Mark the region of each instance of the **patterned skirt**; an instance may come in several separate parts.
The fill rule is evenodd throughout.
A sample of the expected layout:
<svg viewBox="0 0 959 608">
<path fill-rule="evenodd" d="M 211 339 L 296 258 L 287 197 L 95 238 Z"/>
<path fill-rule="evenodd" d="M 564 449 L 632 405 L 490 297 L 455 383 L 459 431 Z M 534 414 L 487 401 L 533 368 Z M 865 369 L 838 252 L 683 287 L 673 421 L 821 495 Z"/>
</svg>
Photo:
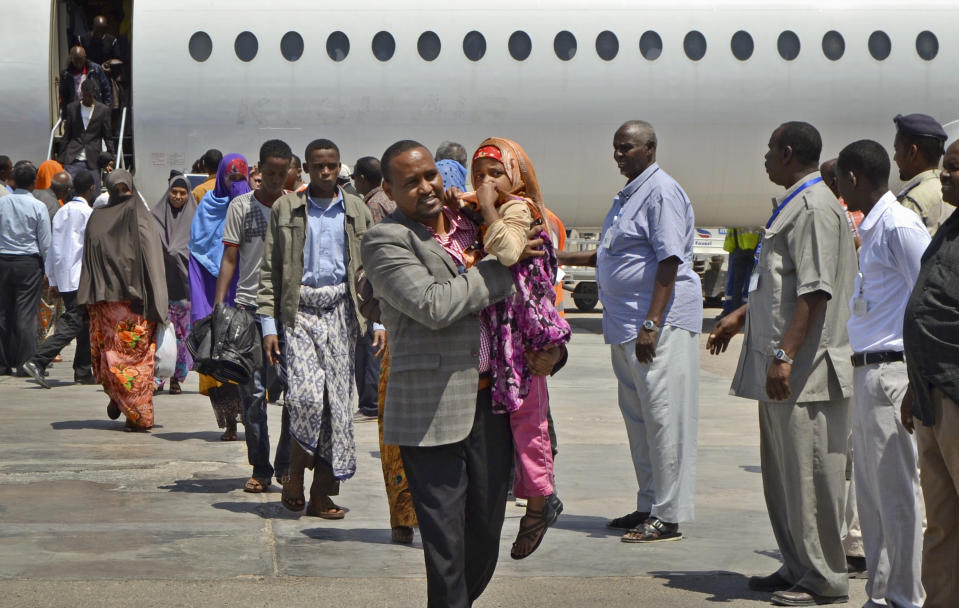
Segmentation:
<svg viewBox="0 0 959 608">
<path fill-rule="evenodd" d="M 383 444 L 383 418 L 390 368 L 390 360 L 388 347 L 382 359 L 378 391 L 378 411 L 379 443 L 382 468 L 389 507 L 391 528 L 400 526 L 417 527 L 418 524 L 399 446 Z"/>
<path fill-rule="evenodd" d="M 156 324 L 133 312 L 128 302 L 98 302 L 89 306 L 91 349 L 93 373 L 99 380 L 107 394 L 126 417 L 128 422 L 142 428 L 150 428 L 155 424 L 152 400 L 154 385 L 155 340 Z"/>
</svg>

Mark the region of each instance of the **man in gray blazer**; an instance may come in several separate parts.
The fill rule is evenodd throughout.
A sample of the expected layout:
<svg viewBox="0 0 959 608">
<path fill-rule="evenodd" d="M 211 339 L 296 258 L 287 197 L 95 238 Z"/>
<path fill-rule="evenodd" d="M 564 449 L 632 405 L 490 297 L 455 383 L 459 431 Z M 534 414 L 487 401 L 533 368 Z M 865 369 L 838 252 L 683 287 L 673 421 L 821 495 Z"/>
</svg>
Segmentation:
<svg viewBox="0 0 959 608">
<path fill-rule="evenodd" d="M 397 210 L 366 233 L 361 252 L 364 267 L 381 306 L 381 320 L 390 336 L 391 366 L 384 415 L 384 443 L 399 445 L 419 522 L 427 570 L 429 606 L 468 607 L 483 592 L 496 567 L 513 451 L 508 416 L 492 414 L 489 374 L 488 335 L 483 338 L 478 312 L 508 296 L 513 291 L 512 273 L 493 258 L 467 268 L 465 252 L 476 239 L 477 227 L 458 211 L 444 205 L 443 183 L 430 151 L 417 142 L 406 140 L 389 147 L 381 160 L 385 191 L 397 205 Z M 566 351 L 556 348 L 530 357 L 531 369 L 542 376 L 551 372 Z"/>
</svg>

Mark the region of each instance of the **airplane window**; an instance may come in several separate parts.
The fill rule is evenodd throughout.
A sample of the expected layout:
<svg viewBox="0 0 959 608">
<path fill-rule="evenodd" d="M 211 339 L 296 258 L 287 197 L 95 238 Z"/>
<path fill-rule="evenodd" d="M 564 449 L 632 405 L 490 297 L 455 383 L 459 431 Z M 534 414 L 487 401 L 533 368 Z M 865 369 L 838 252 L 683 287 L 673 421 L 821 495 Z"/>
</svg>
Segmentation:
<svg viewBox="0 0 959 608">
<path fill-rule="evenodd" d="M 290 31 L 283 36 L 280 43 L 280 48 L 282 56 L 287 60 L 291 62 L 297 61 L 302 55 L 304 50 L 304 42 L 302 36 L 296 32 Z"/>
<path fill-rule="evenodd" d="M 528 34 L 522 31 L 515 31 L 510 37 L 508 41 L 508 48 L 511 55 L 515 60 L 522 61 L 528 58 L 531 52 L 531 40 Z"/>
<path fill-rule="evenodd" d="M 614 33 L 608 30 L 602 32 L 597 36 L 595 45 L 597 54 L 605 61 L 609 61 L 616 57 L 618 53 L 619 47 L 618 39 Z"/>
<path fill-rule="evenodd" d="M 886 59 L 889 55 L 891 51 L 891 41 L 888 35 L 882 31 L 874 31 L 870 36 L 868 40 L 868 49 L 873 58 L 881 61 Z"/>
<path fill-rule="evenodd" d="M 844 38 L 839 32 L 832 30 L 826 33 L 823 37 L 822 44 L 822 49 L 825 56 L 830 60 L 835 61 L 839 59 L 843 56 L 845 48 Z"/>
<path fill-rule="evenodd" d="M 390 60 L 395 52 L 396 45 L 394 37 L 389 33 L 385 31 L 380 31 L 372 38 L 372 52 L 377 59 L 384 62 Z"/>
<path fill-rule="evenodd" d="M 931 60 L 937 56 L 939 49 L 939 45 L 938 40 L 935 34 L 928 30 L 922 32 L 917 36 L 916 43 L 916 48 L 917 52 L 921 58 L 927 61 Z"/>
<path fill-rule="evenodd" d="M 212 52 L 212 41 L 210 37 L 206 32 L 198 31 L 193 34 L 190 39 L 188 45 L 188 49 L 191 56 L 196 62 L 204 62 L 209 58 Z"/>
<path fill-rule="evenodd" d="M 704 56 L 707 49 L 707 43 L 704 36 L 701 32 L 693 30 L 687 33 L 684 39 L 684 49 L 688 58 L 694 61 L 700 61 Z"/>
<path fill-rule="evenodd" d="M 788 61 L 795 60 L 799 55 L 801 46 L 799 37 L 795 32 L 787 30 L 781 33 L 777 41 L 778 52 L 782 58 Z"/>
<path fill-rule="evenodd" d="M 661 54 L 663 47 L 663 43 L 659 34 L 653 31 L 646 31 L 641 36 L 639 43 L 640 51 L 644 58 L 650 61 L 656 60 Z"/>
<path fill-rule="evenodd" d="M 236 37 L 234 46 L 237 57 L 244 62 L 248 62 L 255 58 L 258 51 L 258 41 L 255 35 L 248 31 L 243 31 Z"/>
<path fill-rule="evenodd" d="M 431 31 L 427 31 L 421 34 L 417 42 L 417 47 L 420 57 L 427 61 L 433 61 L 439 56 L 441 48 L 441 43 L 440 39 L 436 33 Z"/>
<path fill-rule="evenodd" d="M 577 42 L 575 36 L 570 32 L 565 30 L 558 33 L 554 39 L 554 51 L 557 57 L 563 61 L 569 61 L 575 56 L 577 49 Z"/>
<path fill-rule="evenodd" d="M 485 38 L 479 31 L 471 31 L 464 36 L 463 45 L 463 51 L 469 60 L 474 61 L 478 61 L 484 57 L 487 47 Z"/>
<path fill-rule="evenodd" d="M 348 56 L 350 49 L 350 45 L 349 38 L 341 31 L 333 31 L 328 37 L 326 44 L 326 49 L 328 54 L 331 59 L 337 62 L 342 61 Z"/>
<path fill-rule="evenodd" d="M 734 33 L 731 39 L 731 50 L 735 58 L 742 61 L 748 60 L 754 52 L 754 42 L 752 37 L 748 32 L 740 30 Z"/>
</svg>

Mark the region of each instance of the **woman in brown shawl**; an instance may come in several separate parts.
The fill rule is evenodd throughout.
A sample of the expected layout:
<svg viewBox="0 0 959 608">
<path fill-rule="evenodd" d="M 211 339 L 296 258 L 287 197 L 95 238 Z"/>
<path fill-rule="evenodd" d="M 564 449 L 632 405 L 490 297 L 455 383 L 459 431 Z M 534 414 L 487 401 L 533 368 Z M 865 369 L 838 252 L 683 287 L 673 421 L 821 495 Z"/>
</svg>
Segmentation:
<svg viewBox="0 0 959 608">
<path fill-rule="evenodd" d="M 171 378 L 169 391 L 170 395 L 182 393 L 180 383 L 184 381 L 192 364 L 192 359 L 185 343 L 191 329 L 190 316 L 190 289 L 188 272 L 190 228 L 197 206 L 189 187 L 189 181 L 180 173 L 172 177 L 165 195 L 152 209 L 152 214 L 160 226 L 159 235 L 163 248 L 170 319 L 175 331 L 177 350 L 175 370 Z M 163 379 L 156 378 L 156 391 L 163 389 Z"/>
<path fill-rule="evenodd" d="M 126 417 L 126 431 L 146 431 L 152 427 L 154 421 L 152 401 L 157 324 L 168 320 L 168 299 L 162 247 L 155 220 L 136 192 L 130 172 L 116 169 L 107 177 L 108 204 L 93 211 L 86 229 L 80 282 L 77 296 L 78 304 L 87 305 L 90 317 L 91 347 L 94 373 L 111 399 L 106 411 L 111 419 L 117 419 L 122 412 Z"/>
</svg>

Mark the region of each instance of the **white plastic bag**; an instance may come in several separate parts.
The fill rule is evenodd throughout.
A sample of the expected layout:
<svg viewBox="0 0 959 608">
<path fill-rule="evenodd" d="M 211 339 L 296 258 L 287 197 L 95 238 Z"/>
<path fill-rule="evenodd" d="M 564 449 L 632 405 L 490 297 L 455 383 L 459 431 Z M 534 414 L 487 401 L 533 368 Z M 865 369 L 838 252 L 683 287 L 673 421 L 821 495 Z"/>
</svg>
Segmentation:
<svg viewBox="0 0 959 608">
<path fill-rule="evenodd" d="M 177 349 L 175 333 L 172 323 L 168 322 L 157 328 L 157 339 L 155 355 L 155 368 L 154 375 L 159 378 L 169 378 L 174 374 L 177 355 Z"/>
</svg>

